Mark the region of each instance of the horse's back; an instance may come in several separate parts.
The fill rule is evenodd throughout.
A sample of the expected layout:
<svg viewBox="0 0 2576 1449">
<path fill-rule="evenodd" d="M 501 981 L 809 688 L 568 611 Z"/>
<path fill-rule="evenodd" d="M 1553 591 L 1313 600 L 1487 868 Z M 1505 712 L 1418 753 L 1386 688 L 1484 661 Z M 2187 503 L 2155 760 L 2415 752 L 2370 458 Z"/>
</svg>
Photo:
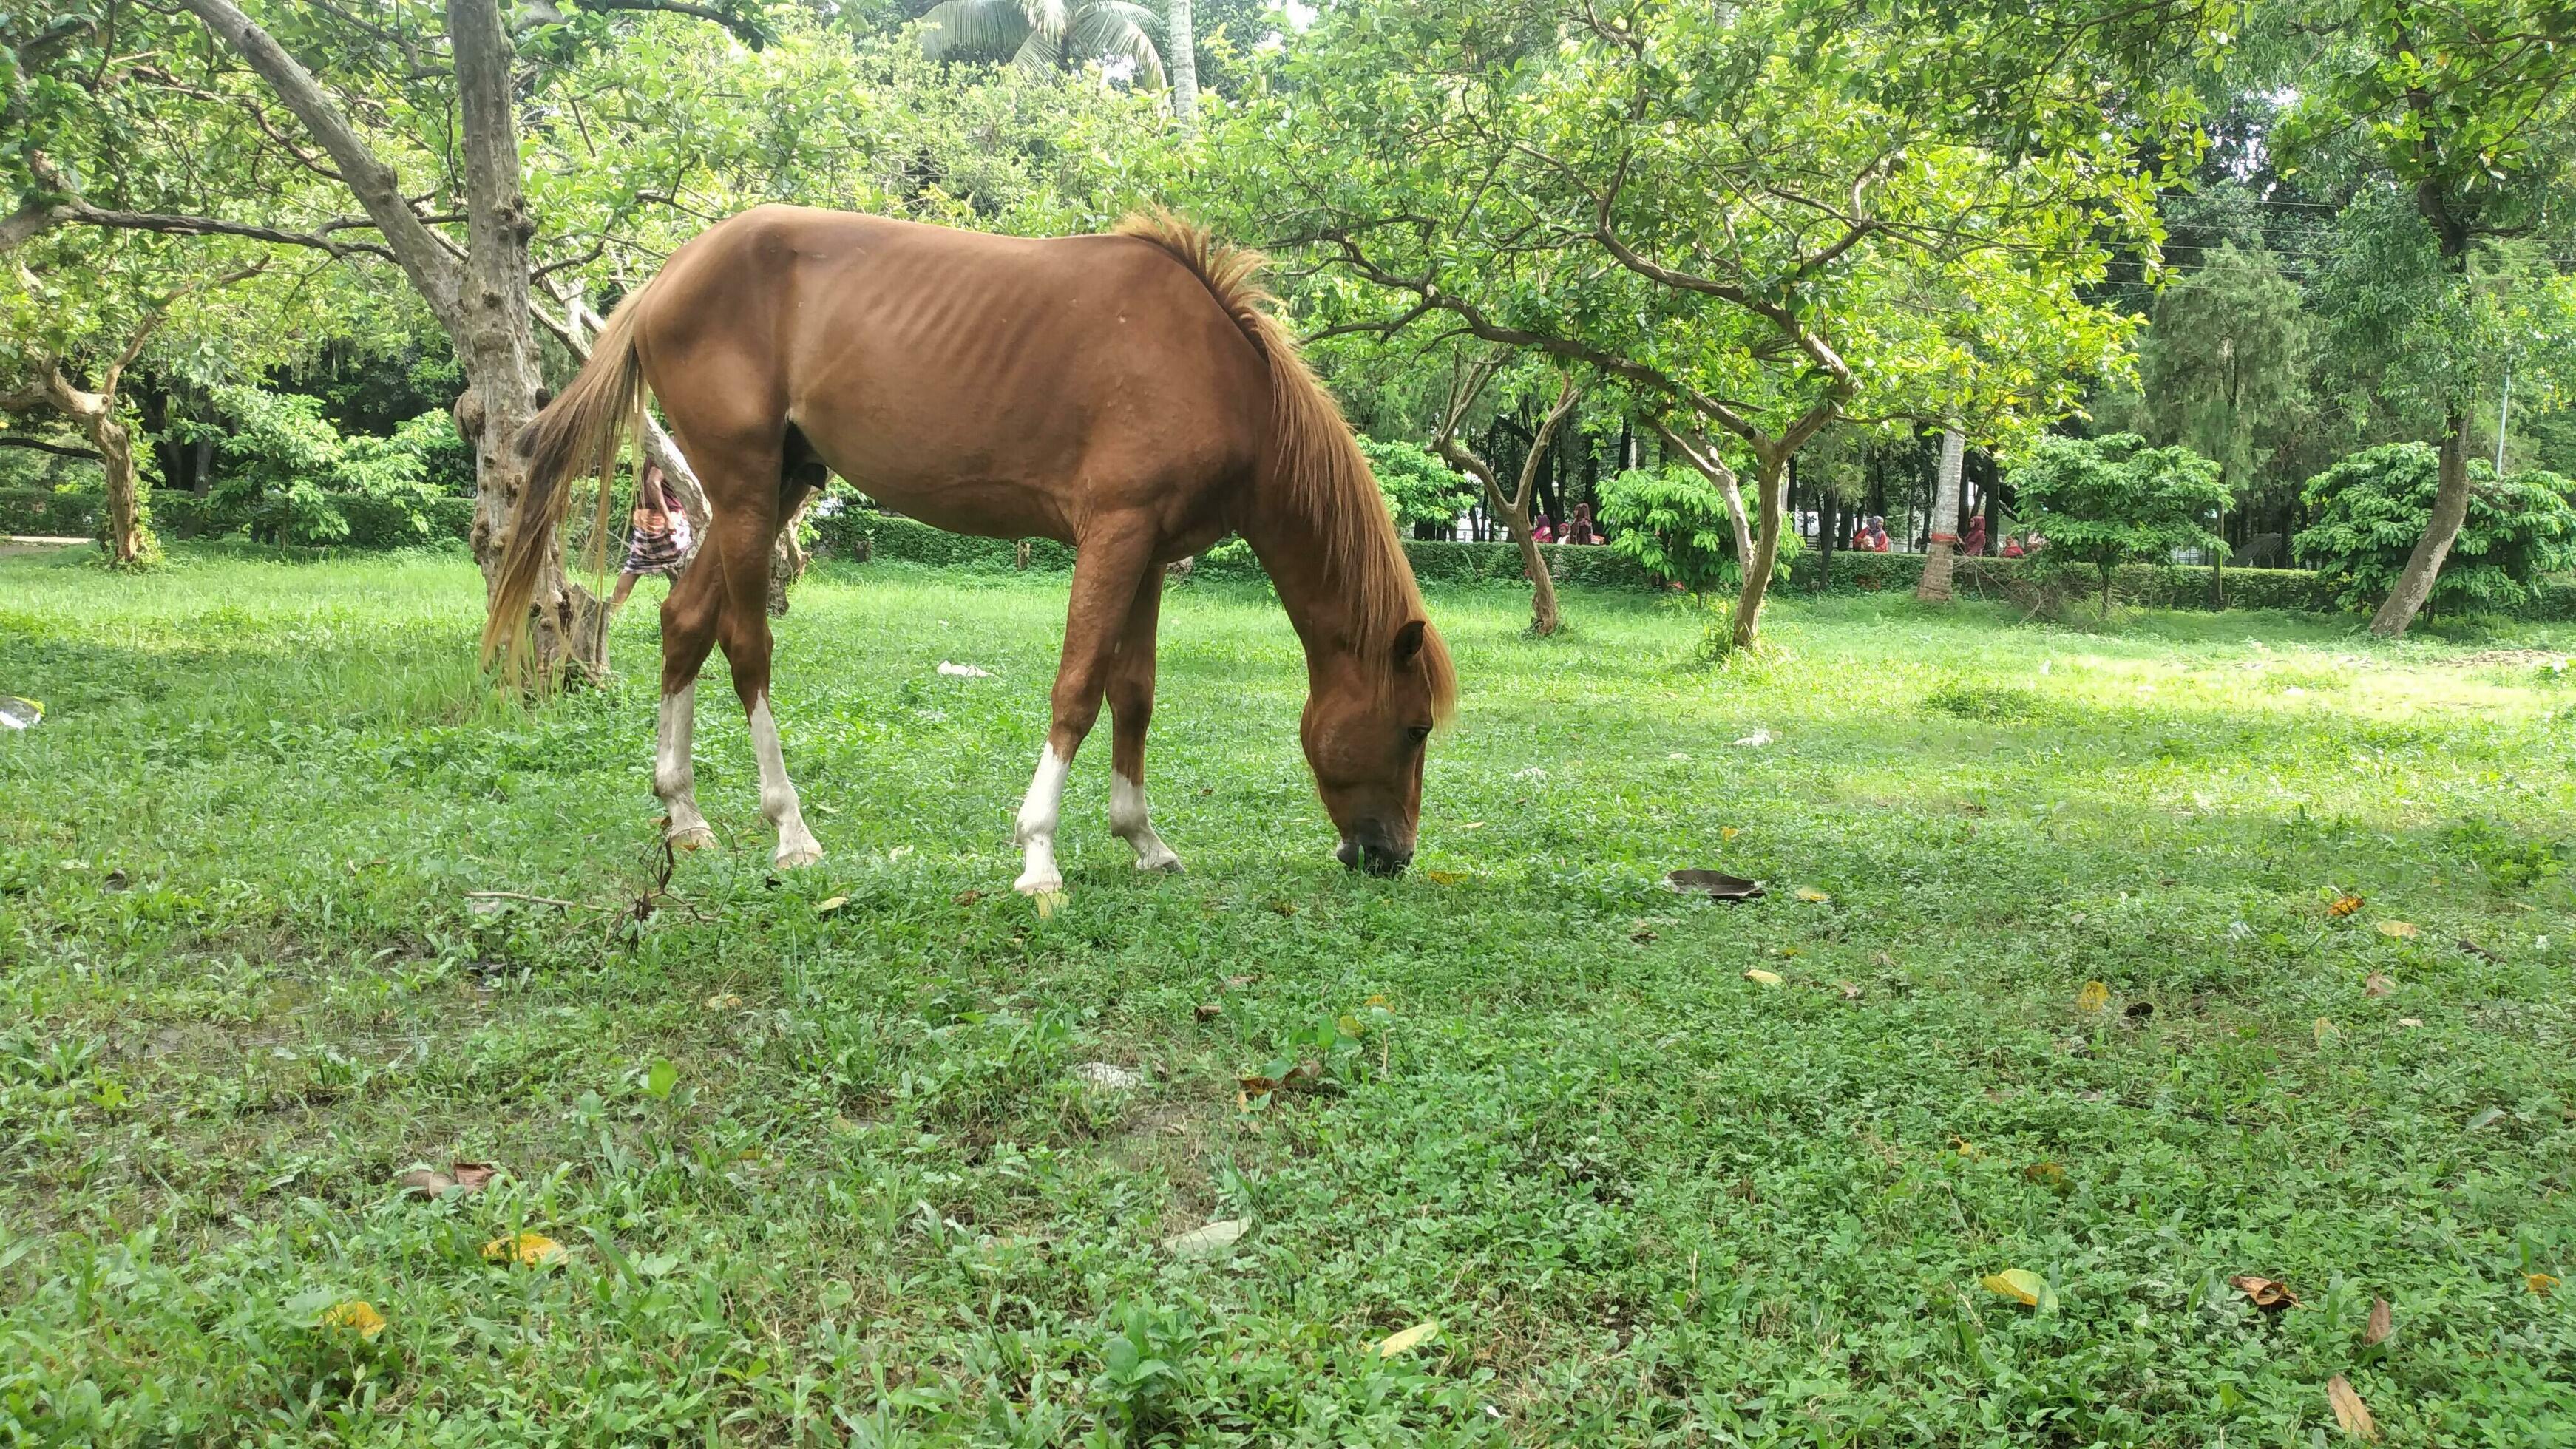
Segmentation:
<svg viewBox="0 0 2576 1449">
<path fill-rule="evenodd" d="M 1115 234 L 1044 239 L 993 236 L 856 214 L 767 205 L 717 225 L 676 252 L 638 320 L 648 377 L 682 435 L 707 434 L 711 444 L 792 423 L 832 468 L 893 507 L 959 532 L 1074 538 L 1084 517 L 1104 511 L 1152 509 L 1174 534 L 1198 531 L 1251 476 L 1268 410 L 1267 368 L 1239 327 L 1191 269 L 1152 241 Z"/>
</svg>

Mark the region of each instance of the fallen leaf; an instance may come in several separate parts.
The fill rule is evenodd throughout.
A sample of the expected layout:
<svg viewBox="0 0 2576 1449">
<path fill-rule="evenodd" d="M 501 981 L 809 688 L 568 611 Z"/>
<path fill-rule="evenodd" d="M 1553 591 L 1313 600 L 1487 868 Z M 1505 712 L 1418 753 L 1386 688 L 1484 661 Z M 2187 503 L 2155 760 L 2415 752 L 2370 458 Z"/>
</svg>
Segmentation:
<svg viewBox="0 0 2576 1449">
<path fill-rule="evenodd" d="M 1040 919 L 1050 918 L 1065 903 L 1066 895 L 1062 890 L 1036 892 L 1031 898 L 1033 904 Z"/>
<path fill-rule="evenodd" d="M 1741 833 L 1739 827 L 1721 827 L 1721 839 L 1730 840 L 1735 838 Z"/>
<path fill-rule="evenodd" d="M 2556 1276 L 2539 1272 L 2526 1274 L 2526 1287 L 2529 1292 L 2541 1297 L 2548 1297 L 2560 1281 Z"/>
<path fill-rule="evenodd" d="M 1631 931 L 1630 937 L 1631 941 L 1637 944 L 1648 944 L 1657 939 L 1657 933 L 1653 930 L 1642 926 Z"/>
<path fill-rule="evenodd" d="M 1782 984 L 1783 978 L 1777 973 L 1759 968 L 1751 968 L 1744 972 L 1745 978 L 1765 985 L 1776 986 Z"/>
<path fill-rule="evenodd" d="M 2098 980 L 2087 982 L 2081 989 L 2076 1000 L 2078 1010 L 2088 1013 L 2095 1013 L 2104 1009 L 2109 1002 L 2110 993 L 2106 984 Z"/>
<path fill-rule="evenodd" d="M 1823 903 L 1830 902 L 1832 898 L 1830 894 L 1814 887 L 1800 887 L 1795 892 L 1796 898 L 1803 902 L 1814 903 Z"/>
<path fill-rule="evenodd" d="M 819 917 L 829 916 L 847 905 L 848 897 L 836 895 L 821 902 L 815 908 L 815 914 Z"/>
<path fill-rule="evenodd" d="M 2342 1374 L 2336 1374 L 2329 1379 L 2326 1386 L 2329 1403 L 2338 1424 L 2346 1434 L 2368 1441 L 2377 1441 L 2379 1432 L 2370 1411 Z"/>
<path fill-rule="evenodd" d="M 1980 1281 L 1981 1286 L 1998 1295 L 2012 1298 L 2026 1305 L 2037 1306 L 2046 1290 L 2046 1281 L 2030 1271 L 2021 1269 L 2008 1269 L 1984 1277 Z"/>
<path fill-rule="evenodd" d="M 1252 984 L 1256 978 L 1250 975 L 1235 975 L 1225 978 L 1225 984 L 1231 988 L 1240 988 Z"/>
<path fill-rule="evenodd" d="M 2393 979 L 2384 973 L 2372 972 L 2365 978 L 2365 995 L 2372 998 L 2381 998 L 2392 994 L 2394 987 Z"/>
<path fill-rule="evenodd" d="M 496 1239 L 483 1245 L 482 1256 L 490 1261 L 513 1261 L 525 1265 L 541 1265 L 562 1261 L 568 1254 L 560 1243 L 540 1233 L 522 1232 L 513 1237 Z"/>
<path fill-rule="evenodd" d="M 2425 1023 L 2419 1018 L 2407 1017 L 2398 1019 L 2396 1024 L 2400 1027 L 2409 1029 L 2422 1027 Z"/>
<path fill-rule="evenodd" d="M 2384 1298 L 2375 1298 L 2369 1314 L 2362 1342 L 2366 1345 L 2376 1345 L 2386 1341 L 2393 1332 L 2393 1314 L 2389 1302 Z"/>
<path fill-rule="evenodd" d="M 705 1010 L 712 1012 L 724 1011 L 738 1008 L 743 1004 L 740 997 L 730 993 L 718 993 L 707 998 L 703 1004 Z"/>
<path fill-rule="evenodd" d="M 1445 886 L 1461 884 L 1470 878 L 1467 872 L 1433 869 L 1424 871 L 1423 875 L 1433 883 Z"/>
<path fill-rule="evenodd" d="M 1213 1221 L 1201 1227 L 1164 1240 L 1161 1245 L 1165 1251 L 1184 1258 L 1205 1258 L 1213 1256 L 1243 1237 L 1254 1222 L 1249 1217 Z"/>
<path fill-rule="evenodd" d="M 2155 1007 L 2151 1001 L 2140 1000 L 2132 1003 L 2124 1009 L 2124 1017 L 2133 1022 L 2145 1020 L 2154 1013 Z"/>
<path fill-rule="evenodd" d="M 969 889 L 959 893 L 954 899 L 953 903 L 960 906 L 971 905 L 980 899 L 983 893 L 977 889 Z"/>
<path fill-rule="evenodd" d="M 1669 888 L 1681 893 L 1699 893 L 1724 902 L 1757 899 L 1766 893 L 1762 883 L 1717 871 L 1701 869 L 1680 869 L 1669 872 L 1665 879 Z"/>
<path fill-rule="evenodd" d="M 1838 984 L 1840 993 L 1845 1000 L 1861 1000 L 1865 991 L 1857 983 L 1843 982 Z"/>
<path fill-rule="evenodd" d="M 2229 1281 L 2247 1296 L 2254 1305 L 2267 1310 L 2301 1306 L 2300 1300 L 2285 1283 L 2253 1275 L 2233 1275 Z"/>
<path fill-rule="evenodd" d="M 2321 1049 L 2341 1036 L 2340 1030 L 2328 1019 L 2320 1016 L 2313 1024 L 2312 1033 L 2317 1046 Z"/>
<path fill-rule="evenodd" d="M 2053 1162 L 2041 1162 L 2026 1166 L 2023 1170 L 2024 1179 L 2032 1182 L 2055 1185 L 2065 1183 L 2068 1177 L 2062 1166 Z"/>
<path fill-rule="evenodd" d="M 2502 1109 L 2490 1106 L 2471 1119 L 2464 1130 L 2470 1132 L 2474 1132 L 2484 1129 L 2502 1118 L 2504 1114 Z"/>
<path fill-rule="evenodd" d="M 2493 964 L 2501 964 L 2502 958 L 2494 952 L 2470 939 L 2463 937 L 2456 941 L 2457 946 L 2465 952 Z"/>
<path fill-rule="evenodd" d="M 1390 1357 L 1410 1350 L 1428 1341 L 1438 1333 L 1439 1325 L 1434 1321 L 1426 1321 L 1386 1337 L 1376 1347 L 1376 1353 L 1381 1357 Z"/>
<path fill-rule="evenodd" d="M 481 1190 L 489 1184 L 495 1176 L 497 1168 L 487 1164 L 459 1161 L 451 1165 L 450 1174 L 461 1192 L 470 1194 Z"/>
<path fill-rule="evenodd" d="M 441 1198 L 459 1184 L 448 1174 L 428 1169 L 414 1169 L 400 1174 L 394 1181 L 408 1193 L 431 1199 Z"/>
<path fill-rule="evenodd" d="M 1487 823 L 1483 821 L 1464 822 L 1459 828 L 1463 830 L 1475 830 L 1484 828 Z"/>
<path fill-rule="evenodd" d="M 374 1340 L 387 1326 L 387 1320 L 367 1301 L 351 1300 L 331 1307 L 320 1317 L 322 1327 L 353 1331 L 363 1339 Z"/>
<path fill-rule="evenodd" d="M 1193 1009 L 1194 1020 L 1203 1023 L 1217 1019 L 1222 1013 L 1222 1006 L 1216 1003 L 1209 1002 L 1196 1005 Z"/>
<path fill-rule="evenodd" d="M 2329 916 L 2339 918 L 2351 916 L 2359 910 L 2364 903 L 2363 897 L 2353 894 L 2338 895 L 2327 907 Z"/>
<path fill-rule="evenodd" d="M 2413 923 L 2397 920 L 2385 920 L 2377 923 L 2376 929 L 2382 934 L 2392 938 L 2412 940 L 2419 936 L 2419 929 Z"/>
<path fill-rule="evenodd" d="M 1373 993 L 1363 1001 L 1363 1007 L 1382 1008 L 1389 1006 L 1389 999 L 1382 993 Z"/>
<path fill-rule="evenodd" d="M 1283 917 L 1293 917 L 1297 912 L 1297 905 L 1291 901 L 1281 899 L 1267 902 L 1268 909 Z"/>
</svg>

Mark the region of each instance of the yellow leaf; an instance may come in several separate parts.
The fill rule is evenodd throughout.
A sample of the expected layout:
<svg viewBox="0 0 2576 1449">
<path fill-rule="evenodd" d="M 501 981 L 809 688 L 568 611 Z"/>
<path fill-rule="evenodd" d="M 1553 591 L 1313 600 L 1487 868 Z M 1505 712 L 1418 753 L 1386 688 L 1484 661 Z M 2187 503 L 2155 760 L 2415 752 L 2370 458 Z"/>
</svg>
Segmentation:
<svg viewBox="0 0 2576 1449">
<path fill-rule="evenodd" d="M 723 1011 L 738 1008 L 742 1005 L 741 997 L 727 992 L 710 996 L 704 1003 L 704 1009 L 711 1012 Z"/>
<path fill-rule="evenodd" d="M 559 1262 L 568 1255 L 560 1243 L 542 1234 L 531 1232 L 523 1232 L 512 1237 L 492 1240 L 482 1247 L 482 1256 L 489 1261 L 515 1261 L 526 1266 Z"/>
<path fill-rule="evenodd" d="M 2336 1420 L 2345 1433 L 2369 1441 L 2377 1441 L 2379 1432 L 2370 1411 L 2342 1374 L 2336 1374 L 2327 1381 L 2327 1396 Z"/>
<path fill-rule="evenodd" d="M 1721 828 L 1721 838 L 1729 840 L 1736 838 L 1740 833 L 1740 828 L 1730 826 Z"/>
<path fill-rule="evenodd" d="M 1462 830 L 1475 830 L 1483 828 L 1487 822 L 1481 821 L 1474 821 L 1462 824 L 1459 828 Z"/>
<path fill-rule="evenodd" d="M 2329 1019 L 2321 1017 L 2316 1019 L 2312 1031 L 2317 1046 L 2322 1049 L 2340 1036 L 2340 1031 Z"/>
<path fill-rule="evenodd" d="M 1782 984 L 1783 978 L 1777 973 L 1759 968 L 1752 968 L 1744 972 L 1745 978 L 1764 985 L 1775 986 Z"/>
<path fill-rule="evenodd" d="M 1336 1018 L 1336 1028 L 1342 1035 L 1356 1039 L 1364 1034 L 1366 1028 L 1355 1016 L 1344 1014 Z"/>
<path fill-rule="evenodd" d="M 815 908 L 815 914 L 819 917 L 829 916 L 848 904 L 848 897 L 836 895 L 821 902 Z"/>
<path fill-rule="evenodd" d="M 2385 920 L 2378 923 L 2376 928 L 2381 934 L 2398 939 L 2415 939 L 2419 934 L 2418 927 L 2411 923 L 2398 920 Z"/>
<path fill-rule="evenodd" d="M 1811 903 L 1828 903 L 1832 898 L 1829 893 L 1812 887 L 1800 887 L 1795 892 L 1796 899 Z"/>
<path fill-rule="evenodd" d="M 2075 1003 L 2080 1011 L 2091 1013 L 2099 1012 L 2107 1006 L 2110 996 L 2108 986 L 2100 981 L 2088 981 L 2080 991 Z"/>
<path fill-rule="evenodd" d="M 1467 872 L 1431 869 L 1423 872 L 1424 876 L 1435 884 L 1446 886 L 1461 884 L 1470 878 Z"/>
<path fill-rule="evenodd" d="M 334 1306 L 325 1312 L 320 1319 L 323 1326 L 353 1331 L 363 1338 L 371 1341 L 380 1334 L 388 1324 L 386 1320 L 368 1301 L 352 1300 Z"/>
<path fill-rule="evenodd" d="M 1426 1321 L 1388 1336 L 1375 1347 L 1380 1357 L 1390 1357 L 1410 1350 L 1430 1340 L 1440 1331 L 1437 1321 Z"/>
<path fill-rule="evenodd" d="M 2329 915 L 2336 918 L 2347 917 L 2357 912 L 2364 903 L 2361 896 L 2350 894 L 2344 894 L 2332 901 L 2328 907 Z"/>
<path fill-rule="evenodd" d="M 2534 1272 L 2526 1275 L 2526 1289 L 2537 1296 L 2548 1297 L 2560 1281 L 2557 1277 L 2546 1273 Z"/>
<path fill-rule="evenodd" d="M 2045 1281 L 2036 1274 L 2020 1269 L 2008 1269 L 1980 1279 L 1981 1286 L 1998 1295 L 2013 1298 L 2026 1305 L 2036 1306 L 2046 1288 Z"/>
<path fill-rule="evenodd" d="M 1038 914 L 1042 919 L 1051 917 L 1065 902 L 1066 894 L 1061 891 L 1042 891 L 1034 894 L 1031 898 Z"/>
<path fill-rule="evenodd" d="M 1363 1004 L 1368 1007 L 1384 1007 L 1388 1005 L 1388 999 L 1383 993 L 1373 994 L 1366 999 Z"/>
<path fill-rule="evenodd" d="M 2032 1182 L 2055 1185 L 2067 1182 L 2067 1175 L 2061 1165 L 2051 1162 L 2041 1162 L 2026 1166 L 2023 1170 L 2024 1179 Z"/>
</svg>

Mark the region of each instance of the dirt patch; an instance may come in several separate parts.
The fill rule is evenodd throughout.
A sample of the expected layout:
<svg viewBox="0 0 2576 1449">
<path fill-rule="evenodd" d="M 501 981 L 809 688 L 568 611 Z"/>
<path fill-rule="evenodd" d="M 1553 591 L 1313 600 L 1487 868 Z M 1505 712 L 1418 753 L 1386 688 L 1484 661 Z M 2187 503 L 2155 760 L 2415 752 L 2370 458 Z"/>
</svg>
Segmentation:
<svg viewBox="0 0 2576 1449">
<path fill-rule="evenodd" d="M 2493 649 L 2475 652 L 2440 661 L 2436 667 L 2456 668 L 2505 667 L 2547 667 L 2560 664 L 2568 660 L 2570 656 L 2562 652 L 2534 649 Z"/>
</svg>

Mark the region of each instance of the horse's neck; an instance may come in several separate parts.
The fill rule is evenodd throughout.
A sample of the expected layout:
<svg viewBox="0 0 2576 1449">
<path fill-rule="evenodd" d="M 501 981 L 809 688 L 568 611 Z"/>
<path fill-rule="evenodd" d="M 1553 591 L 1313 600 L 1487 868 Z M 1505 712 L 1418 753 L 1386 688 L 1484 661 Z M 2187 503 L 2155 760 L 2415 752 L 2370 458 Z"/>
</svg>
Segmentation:
<svg viewBox="0 0 2576 1449">
<path fill-rule="evenodd" d="M 1333 576 L 1328 542 L 1302 509 L 1260 499 L 1240 530 L 1270 579 L 1312 662 L 1320 652 L 1343 652 L 1353 648 L 1354 601 L 1358 592 L 1351 581 Z"/>
</svg>

